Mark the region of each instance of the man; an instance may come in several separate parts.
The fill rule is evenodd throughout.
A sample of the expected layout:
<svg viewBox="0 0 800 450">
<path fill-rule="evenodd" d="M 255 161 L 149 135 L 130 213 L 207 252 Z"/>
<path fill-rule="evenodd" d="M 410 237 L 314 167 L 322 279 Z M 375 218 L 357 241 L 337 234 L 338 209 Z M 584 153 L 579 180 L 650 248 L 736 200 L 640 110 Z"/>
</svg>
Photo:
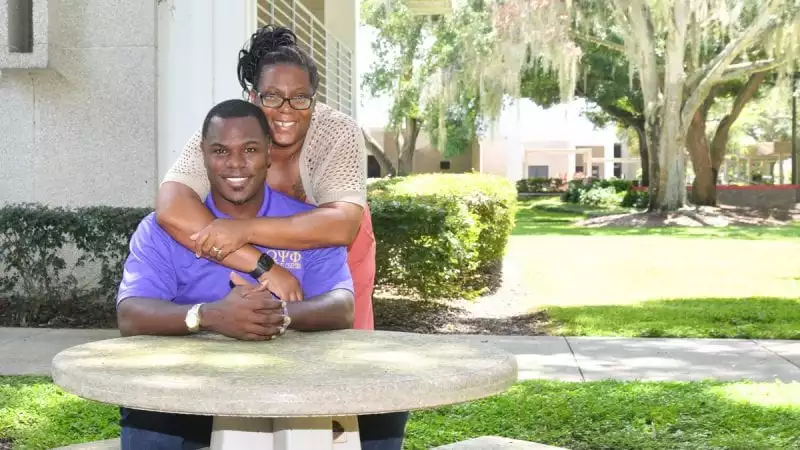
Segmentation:
<svg viewBox="0 0 800 450">
<path fill-rule="evenodd" d="M 219 333 L 236 339 L 257 340 L 273 339 L 283 334 L 288 327 L 298 330 L 326 330 L 351 328 L 353 319 L 353 284 L 347 264 L 345 247 L 336 247 L 299 251 L 260 248 L 262 255 L 258 269 L 248 274 L 231 272 L 228 268 L 204 258 L 200 258 L 173 239 L 159 226 L 152 213 L 142 221 L 132 237 L 117 300 L 118 324 L 122 335 L 184 335 L 203 330 Z M 257 106 L 241 100 L 230 100 L 213 107 L 204 121 L 202 132 L 202 148 L 211 188 L 206 204 L 215 216 L 236 219 L 289 216 L 314 208 L 270 189 L 265 182 L 270 163 L 268 126 L 264 114 Z M 122 449 L 197 450 L 210 445 L 211 417 L 157 413 L 122 408 Z M 302 301 L 287 303 L 258 288 L 255 280 L 275 264 L 280 264 L 300 281 L 305 297 Z"/>
</svg>

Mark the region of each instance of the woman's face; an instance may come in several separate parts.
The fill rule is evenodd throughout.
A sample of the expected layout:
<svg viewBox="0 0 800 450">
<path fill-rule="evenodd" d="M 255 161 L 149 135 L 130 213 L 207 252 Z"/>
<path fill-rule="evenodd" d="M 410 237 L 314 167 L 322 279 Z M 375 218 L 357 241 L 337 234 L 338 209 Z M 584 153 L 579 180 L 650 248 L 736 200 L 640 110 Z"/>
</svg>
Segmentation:
<svg viewBox="0 0 800 450">
<path fill-rule="evenodd" d="M 313 103 L 309 100 L 313 94 L 308 73 L 302 68 L 293 64 L 275 64 L 263 68 L 259 80 L 257 91 L 260 97 L 256 96 L 253 100 L 264 111 L 272 133 L 273 145 L 279 147 L 289 147 L 294 146 L 302 142 L 309 128 L 313 107 L 305 109 L 294 109 L 287 99 L 291 99 L 295 107 L 304 108 Z"/>
</svg>

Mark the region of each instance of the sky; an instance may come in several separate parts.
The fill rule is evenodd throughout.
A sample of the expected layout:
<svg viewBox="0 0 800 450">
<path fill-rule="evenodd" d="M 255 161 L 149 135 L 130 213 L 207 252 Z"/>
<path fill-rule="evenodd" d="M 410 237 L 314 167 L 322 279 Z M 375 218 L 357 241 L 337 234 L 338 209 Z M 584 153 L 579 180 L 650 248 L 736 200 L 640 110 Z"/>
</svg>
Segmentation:
<svg viewBox="0 0 800 450">
<path fill-rule="evenodd" d="M 389 97 L 375 99 L 370 97 L 364 92 L 360 90 L 360 95 L 359 104 L 357 110 L 357 116 L 361 124 L 369 128 L 374 127 L 383 127 L 388 121 L 388 112 L 391 103 Z M 360 89 L 360 84 L 364 74 L 368 73 L 374 59 L 371 47 L 371 43 L 376 35 L 375 29 L 369 26 L 361 25 L 359 32 L 358 47 L 356 51 L 357 57 L 358 84 Z"/>
<path fill-rule="evenodd" d="M 595 130 L 594 125 L 579 114 L 585 103 L 580 99 L 565 105 L 558 105 L 546 110 L 527 100 L 521 100 L 518 108 L 513 108 L 504 112 L 496 129 L 501 136 L 516 135 L 523 141 L 552 141 L 572 138 L 571 140 L 577 145 L 586 145 L 591 141 L 613 139 L 613 129 Z M 377 128 L 385 126 L 388 121 L 388 111 L 391 105 L 391 99 L 387 97 L 379 98 L 372 98 L 366 93 L 360 90 L 360 99 L 357 111 L 358 121 L 368 128 Z M 357 54 L 357 70 L 359 87 L 363 75 L 368 73 L 374 59 L 371 44 L 376 35 L 376 29 L 362 24 L 359 31 Z"/>
</svg>

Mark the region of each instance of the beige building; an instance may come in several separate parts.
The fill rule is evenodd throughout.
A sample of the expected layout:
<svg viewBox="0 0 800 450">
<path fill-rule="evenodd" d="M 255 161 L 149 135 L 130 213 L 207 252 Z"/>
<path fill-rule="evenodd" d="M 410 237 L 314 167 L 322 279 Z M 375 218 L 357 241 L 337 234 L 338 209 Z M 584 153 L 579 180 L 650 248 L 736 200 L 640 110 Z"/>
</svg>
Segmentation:
<svg viewBox="0 0 800 450">
<path fill-rule="evenodd" d="M 430 142 L 429 136 L 422 131 L 418 137 L 413 162 L 413 173 L 464 173 L 479 169 L 480 146 L 476 143 L 469 149 L 463 153 L 452 157 L 446 157 L 435 147 Z M 398 164 L 398 154 L 395 137 L 395 133 L 378 128 L 372 128 L 368 130 L 370 134 L 383 148 L 386 155 L 396 168 Z M 388 174 L 387 168 L 381 167 L 376 156 L 368 155 L 368 174 L 370 178 L 382 177 Z"/>
<path fill-rule="evenodd" d="M 514 181 L 534 177 L 572 179 L 581 174 L 597 178 L 612 178 L 636 179 L 641 166 L 639 157 L 629 154 L 626 144 L 618 141 L 614 127 L 598 130 L 585 118 L 578 114 L 581 105 L 559 105 L 546 110 L 539 107 L 524 99 L 519 106 L 504 112 L 497 123 L 477 142 L 462 154 L 446 159 L 430 142 L 424 131 L 419 136 L 413 163 L 413 173 L 426 173 L 439 172 L 460 173 L 473 171 L 504 176 Z M 390 160 L 397 166 L 397 151 L 393 133 L 384 131 L 381 127 L 369 127 L 369 133 L 381 144 Z M 387 175 L 386 168 L 380 169 L 377 158 L 369 156 L 370 177 Z"/>
</svg>

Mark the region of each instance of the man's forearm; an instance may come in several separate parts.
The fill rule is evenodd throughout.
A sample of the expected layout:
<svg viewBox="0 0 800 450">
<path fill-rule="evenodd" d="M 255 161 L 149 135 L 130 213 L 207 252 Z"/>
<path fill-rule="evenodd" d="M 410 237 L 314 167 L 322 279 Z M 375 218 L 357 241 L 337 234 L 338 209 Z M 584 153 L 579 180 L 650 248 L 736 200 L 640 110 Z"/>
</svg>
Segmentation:
<svg viewBox="0 0 800 450">
<path fill-rule="evenodd" d="M 357 234 L 363 212 L 356 217 L 353 211 L 346 211 L 333 207 L 320 207 L 313 210 L 287 217 L 275 218 L 262 217 L 250 220 L 248 242 L 265 247 L 298 250 L 302 250 L 336 246 L 349 246 Z"/>
<path fill-rule="evenodd" d="M 319 331 L 351 328 L 353 323 L 353 308 L 354 298 L 352 292 L 342 289 L 337 289 L 321 295 L 298 302 L 287 303 L 287 308 L 292 321 L 289 328 L 300 331 Z"/>
<path fill-rule="evenodd" d="M 118 326 L 122 336 L 149 335 L 177 336 L 190 334 L 185 322 L 186 314 L 193 305 L 180 305 L 167 301 L 158 299 L 134 297 L 123 300 L 119 305 L 117 312 Z"/>
<path fill-rule="evenodd" d="M 216 218 L 202 202 L 196 193 L 188 187 L 179 183 L 171 182 L 164 184 L 159 192 L 156 209 L 156 218 L 160 226 L 164 228 L 175 240 L 185 247 L 190 249 L 194 248 L 194 242 L 190 238 L 193 234 L 202 230 Z M 246 245 L 240 249 L 230 254 L 223 260 L 218 262 L 227 267 L 247 273 L 255 268 L 261 255 L 260 251 L 251 245 Z"/>
</svg>

